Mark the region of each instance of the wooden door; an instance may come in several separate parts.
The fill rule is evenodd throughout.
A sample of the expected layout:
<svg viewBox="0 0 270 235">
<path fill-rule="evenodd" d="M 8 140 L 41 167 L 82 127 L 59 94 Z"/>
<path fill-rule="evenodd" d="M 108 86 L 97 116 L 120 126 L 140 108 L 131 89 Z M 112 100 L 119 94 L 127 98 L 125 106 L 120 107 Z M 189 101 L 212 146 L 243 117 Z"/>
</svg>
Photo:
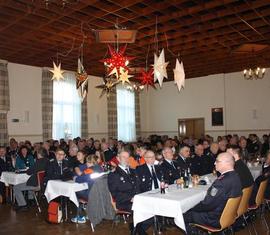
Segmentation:
<svg viewBox="0 0 270 235">
<path fill-rule="evenodd" d="M 190 118 L 188 119 L 179 119 L 178 122 L 178 132 L 179 136 L 184 136 L 196 138 L 200 138 L 204 133 L 205 128 L 204 127 L 204 118 L 193 118 L 195 119 Z"/>
</svg>

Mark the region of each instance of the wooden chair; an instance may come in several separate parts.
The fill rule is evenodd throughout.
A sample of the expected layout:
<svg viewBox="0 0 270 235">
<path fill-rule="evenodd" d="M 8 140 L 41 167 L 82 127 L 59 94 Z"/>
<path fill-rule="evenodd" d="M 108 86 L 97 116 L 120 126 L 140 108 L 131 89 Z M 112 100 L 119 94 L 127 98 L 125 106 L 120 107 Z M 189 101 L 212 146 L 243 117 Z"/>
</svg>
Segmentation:
<svg viewBox="0 0 270 235">
<path fill-rule="evenodd" d="M 242 197 L 240 202 L 239 207 L 237 211 L 237 219 L 241 217 L 243 218 L 247 227 L 249 231 L 249 234 L 251 234 L 251 232 L 248 226 L 246 214 L 248 212 L 249 202 L 253 188 L 253 184 L 252 186 L 244 188 L 242 191 Z"/>
<path fill-rule="evenodd" d="M 212 233 L 216 233 L 221 232 L 223 235 L 225 230 L 229 230 L 232 232 L 233 232 L 232 227 L 231 227 L 235 221 L 237 217 L 237 210 L 238 210 L 241 199 L 241 195 L 240 197 L 233 198 L 229 198 L 225 206 L 220 218 L 220 222 L 219 220 L 221 227 L 219 228 L 215 228 L 207 225 L 195 224 L 189 224 L 193 227 L 195 227 L 201 230 L 206 231 L 210 234 Z"/>
<path fill-rule="evenodd" d="M 248 211 L 251 212 L 257 212 L 259 209 L 259 212 L 266 226 L 268 232 L 269 230 L 269 228 L 267 222 L 265 218 L 264 212 L 265 206 L 264 202 L 265 200 L 264 196 L 266 188 L 268 183 L 268 179 L 264 179 L 260 184 L 258 191 L 256 195 L 255 201 L 255 205 L 253 205 L 249 206 Z M 254 230 L 256 235 L 257 235 L 257 233 L 256 229 L 252 220 L 251 219 L 252 223 L 253 229 Z"/>
<path fill-rule="evenodd" d="M 33 191 L 34 198 L 37 206 L 38 208 L 39 213 L 41 213 L 41 208 L 39 202 L 39 201 L 36 194 L 39 194 L 39 200 L 41 197 L 40 193 L 41 191 L 41 187 L 44 181 L 45 173 L 45 171 L 40 171 L 37 173 L 38 187 L 37 189 Z"/>
</svg>

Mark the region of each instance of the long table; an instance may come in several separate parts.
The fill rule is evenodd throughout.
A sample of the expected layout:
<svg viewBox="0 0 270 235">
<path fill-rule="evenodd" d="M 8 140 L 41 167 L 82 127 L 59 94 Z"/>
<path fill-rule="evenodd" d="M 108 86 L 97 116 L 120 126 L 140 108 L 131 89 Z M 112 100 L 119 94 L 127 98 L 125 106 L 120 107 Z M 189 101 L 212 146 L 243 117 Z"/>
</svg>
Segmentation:
<svg viewBox="0 0 270 235">
<path fill-rule="evenodd" d="M 211 175 L 209 175 L 208 178 L 210 180 L 209 184 L 204 186 L 200 185 L 196 186 L 192 188 L 184 189 L 178 189 L 176 185 L 170 185 L 167 194 L 161 194 L 159 189 L 151 191 L 136 195 L 134 198 L 132 209 L 133 211 L 133 221 L 135 226 L 139 223 L 148 219 L 156 215 L 159 216 L 171 217 L 174 218 L 175 223 L 177 226 L 185 231 L 186 230 L 184 221 L 183 214 L 200 202 L 200 201 L 204 199 L 208 189 L 214 180 L 215 178 Z M 204 179 L 204 177 L 201 178 Z"/>
</svg>

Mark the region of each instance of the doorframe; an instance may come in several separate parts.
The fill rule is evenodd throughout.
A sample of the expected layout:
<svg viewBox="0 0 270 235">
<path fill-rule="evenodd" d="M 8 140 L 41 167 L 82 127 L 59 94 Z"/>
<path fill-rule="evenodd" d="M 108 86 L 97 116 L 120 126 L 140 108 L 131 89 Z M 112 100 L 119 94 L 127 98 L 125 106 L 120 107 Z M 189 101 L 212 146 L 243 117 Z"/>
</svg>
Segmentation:
<svg viewBox="0 0 270 235">
<path fill-rule="evenodd" d="M 178 134 L 178 137 L 183 137 L 180 135 L 179 128 L 179 124 L 181 121 L 192 120 L 203 120 L 203 125 L 204 123 L 203 128 L 203 132 L 205 135 L 205 118 L 203 117 L 197 117 L 195 118 L 179 118 L 178 121 L 178 130 L 177 128 L 178 132 L 177 130 Z"/>
</svg>

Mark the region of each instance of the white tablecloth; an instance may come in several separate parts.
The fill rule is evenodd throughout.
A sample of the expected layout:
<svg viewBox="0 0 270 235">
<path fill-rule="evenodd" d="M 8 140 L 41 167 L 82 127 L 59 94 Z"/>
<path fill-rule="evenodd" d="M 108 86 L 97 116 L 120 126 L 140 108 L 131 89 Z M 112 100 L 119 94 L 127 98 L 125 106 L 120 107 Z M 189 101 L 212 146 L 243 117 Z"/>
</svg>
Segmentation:
<svg viewBox="0 0 270 235">
<path fill-rule="evenodd" d="M 212 174 L 207 175 L 209 182 L 209 184 L 205 186 L 197 186 L 192 188 L 186 189 L 177 189 L 176 185 L 170 185 L 169 188 L 168 193 L 164 194 L 161 194 L 159 189 L 139 194 L 134 197 L 133 206 L 132 205 L 133 214 L 134 226 L 141 222 L 150 218 L 156 215 L 168 217 L 173 217 L 176 225 L 182 229 L 186 231 L 183 215 L 185 212 L 192 208 L 202 200 L 203 200 L 206 194 L 207 190 L 211 185 L 215 179 L 215 178 Z M 201 179 L 205 179 L 204 175 Z"/>
<path fill-rule="evenodd" d="M 16 185 L 18 184 L 27 182 L 27 180 L 31 177 L 25 173 L 18 174 L 14 172 L 2 172 L 0 180 L 1 182 L 5 183 L 6 186 L 12 185 Z"/>
<path fill-rule="evenodd" d="M 78 208 L 79 204 L 79 203 L 76 196 L 76 192 L 88 189 L 88 184 L 86 183 L 77 183 L 71 180 L 69 181 L 53 180 L 49 180 L 45 191 L 45 195 L 47 199 L 48 202 L 60 196 L 64 196 L 69 198 Z"/>
<path fill-rule="evenodd" d="M 260 165 L 256 166 L 250 166 L 249 168 L 252 175 L 254 179 L 254 180 L 260 175 L 262 170 L 262 166 Z"/>
</svg>

